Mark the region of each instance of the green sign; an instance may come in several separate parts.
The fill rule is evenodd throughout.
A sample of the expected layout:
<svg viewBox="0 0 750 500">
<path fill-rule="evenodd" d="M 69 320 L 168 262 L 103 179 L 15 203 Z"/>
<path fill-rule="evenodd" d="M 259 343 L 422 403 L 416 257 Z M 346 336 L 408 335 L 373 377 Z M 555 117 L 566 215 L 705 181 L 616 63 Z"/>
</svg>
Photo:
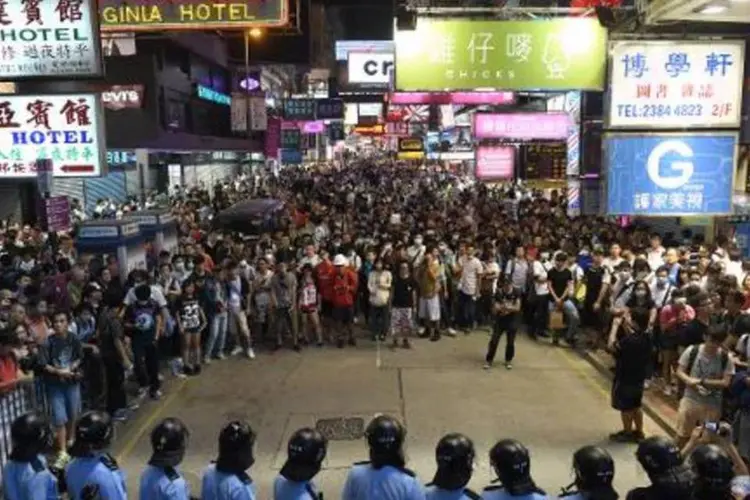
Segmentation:
<svg viewBox="0 0 750 500">
<path fill-rule="evenodd" d="M 401 91 L 432 91 L 488 89 L 511 90 L 603 90 L 606 75 L 607 33 L 596 18 L 568 18 L 527 21 L 488 21 L 427 19 L 420 18 L 415 31 L 399 31 L 395 32 L 396 58 L 395 62 L 396 88 Z"/>
</svg>

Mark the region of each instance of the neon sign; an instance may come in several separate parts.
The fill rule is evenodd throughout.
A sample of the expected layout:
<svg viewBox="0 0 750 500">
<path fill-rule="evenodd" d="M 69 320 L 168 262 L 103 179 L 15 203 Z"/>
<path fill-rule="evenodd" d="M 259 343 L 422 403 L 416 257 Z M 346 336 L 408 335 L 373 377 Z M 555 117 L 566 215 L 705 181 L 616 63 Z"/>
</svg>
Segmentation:
<svg viewBox="0 0 750 500">
<path fill-rule="evenodd" d="M 218 104 L 229 106 L 231 106 L 231 97 L 228 95 L 219 92 L 209 88 L 202 85 L 197 85 L 197 94 L 199 98 L 208 101 Z"/>
</svg>

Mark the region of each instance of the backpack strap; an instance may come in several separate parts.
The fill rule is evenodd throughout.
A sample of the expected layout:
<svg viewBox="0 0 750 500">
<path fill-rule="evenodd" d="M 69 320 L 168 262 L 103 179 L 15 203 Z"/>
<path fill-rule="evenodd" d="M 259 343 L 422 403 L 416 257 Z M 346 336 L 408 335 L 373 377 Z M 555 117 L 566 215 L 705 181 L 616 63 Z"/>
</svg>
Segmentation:
<svg viewBox="0 0 750 500">
<path fill-rule="evenodd" d="M 697 345 L 693 345 L 689 347 L 690 351 L 688 357 L 688 361 L 686 373 L 688 376 L 692 376 L 691 373 L 699 353 L 700 345 L 696 346 Z"/>
<path fill-rule="evenodd" d="M 748 333 L 744 333 L 740 338 L 738 342 L 738 350 L 740 355 L 743 356 L 747 357 L 748 340 L 750 339 L 750 334 Z"/>
<path fill-rule="evenodd" d="M 661 308 L 665 307 L 670 297 L 673 288 L 674 288 L 672 284 L 668 282 L 667 287 L 667 289 L 665 293 L 664 297 L 662 301 Z"/>
</svg>

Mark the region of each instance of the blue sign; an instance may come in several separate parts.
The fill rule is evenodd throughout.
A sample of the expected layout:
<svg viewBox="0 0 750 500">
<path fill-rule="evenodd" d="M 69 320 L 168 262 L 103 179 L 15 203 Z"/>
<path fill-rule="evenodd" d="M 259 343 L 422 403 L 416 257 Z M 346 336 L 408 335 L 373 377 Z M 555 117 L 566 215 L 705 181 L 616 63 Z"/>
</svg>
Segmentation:
<svg viewBox="0 0 750 500">
<path fill-rule="evenodd" d="M 737 133 L 713 133 L 709 134 L 665 134 L 657 135 L 635 134 L 609 135 L 605 140 L 605 154 L 608 167 L 607 190 L 608 214 L 617 215 L 671 216 L 686 215 L 713 215 L 728 214 L 732 212 L 732 196 L 737 144 Z"/>
<path fill-rule="evenodd" d="M 219 104 L 229 106 L 231 106 L 231 97 L 227 95 L 209 88 L 202 85 L 197 85 L 197 94 L 199 98 L 205 100 Z"/>
<path fill-rule="evenodd" d="M 746 258 L 750 257 L 750 222 L 744 222 L 734 225 L 735 231 L 735 239 L 737 246 L 742 252 L 743 257 Z"/>
<path fill-rule="evenodd" d="M 282 164 L 302 164 L 302 152 L 298 150 L 292 149 L 281 149 L 280 160 Z"/>
<path fill-rule="evenodd" d="M 110 166 L 115 165 L 119 165 L 131 163 L 135 163 L 136 161 L 135 150 L 107 150 L 107 162 Z"/>
</svg>

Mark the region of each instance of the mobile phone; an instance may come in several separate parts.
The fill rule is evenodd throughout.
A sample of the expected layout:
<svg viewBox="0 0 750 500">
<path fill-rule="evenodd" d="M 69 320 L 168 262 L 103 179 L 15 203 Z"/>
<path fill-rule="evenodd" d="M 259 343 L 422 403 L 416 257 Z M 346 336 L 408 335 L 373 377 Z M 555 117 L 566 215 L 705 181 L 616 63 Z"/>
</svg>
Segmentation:
<svg viewBox="0 0 750 500">
<path fill-rule="evenodd" d="M 705 429 L 710 432 L 714 433 L 718 433 L 719 429 L 719 423 L 717 422 L 712 422 L 708 421 L 704 423 L 704 429 Z"/>
</svg>

